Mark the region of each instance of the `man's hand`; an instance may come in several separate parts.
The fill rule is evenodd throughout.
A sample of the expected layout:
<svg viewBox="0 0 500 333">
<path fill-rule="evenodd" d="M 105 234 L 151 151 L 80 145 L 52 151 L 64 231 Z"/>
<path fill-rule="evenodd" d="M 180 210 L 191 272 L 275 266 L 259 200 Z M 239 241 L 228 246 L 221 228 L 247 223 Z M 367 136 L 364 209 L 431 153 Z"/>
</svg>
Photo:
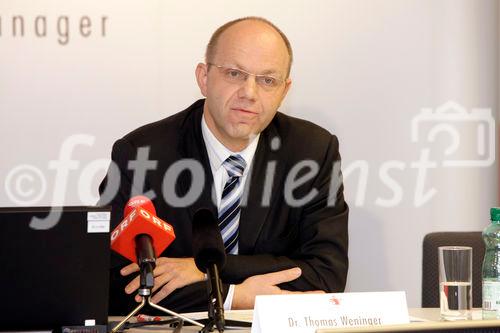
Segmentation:
<svg viewBox="0 0 500 333">
<path fill-rule="evenodd" d="M 243 283 L 235 286 L 232 304 L 232 309 L 253 309 L 255 301 L 255 296 L 260 295 L 286 294 L 299 293 L 324 293 L 324 291 L 308 291 L 304 292 L 296 291 L 289 291 L 281 289 L 276 286 L 281 283 L 292 281 L 298 278 L 301 274 L 301 269 L 297 267 L 291 269 L 265 274 L 252 276 L 243 281 Z"/>
<path fill-rule="evenodd" d="M 153 272 L 155 277 L 154 282 L 154 287 L 152 291 L 153 296 L 151 300 L 154 304 L 159 302 L 170 294 L 175 290 L 190 284 L 204 280 L 204 274 L 197 269 L 193 258 L 173 258 L 159 257 L 156 261 L 156 267 Z M 139 276 L 137 276 L 126 286 L 125 291 L 128 295 L 134 292 L 140 287 Z M 135 262 L 121 269 L 120 273 L 123 277 L 139 271 L 139 267 Z M 142 299 L 137 295 L 135 299 L 139 302 Z"/>
</svg>

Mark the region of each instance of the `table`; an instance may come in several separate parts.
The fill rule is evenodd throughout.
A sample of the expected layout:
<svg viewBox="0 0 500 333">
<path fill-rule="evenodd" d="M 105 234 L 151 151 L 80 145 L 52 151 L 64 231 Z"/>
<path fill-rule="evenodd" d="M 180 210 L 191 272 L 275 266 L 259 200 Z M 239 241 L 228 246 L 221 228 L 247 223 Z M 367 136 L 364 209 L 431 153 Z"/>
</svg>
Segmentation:
<svg viewBox="0 0 500 333">
<path fill-rule="evenodd" d="M 251 322 L 253 317 L 253 310 L 232 310 L 230 311 L 225 311 L 225 319 L 242 321 Z M 161 331 L 165 332 L 165 330 L 169 326 L 158 326 L 146 326 L 145 327 L 129 329 L 124 332 L 129 333 L 141 333 L 150 332 Z M 202 313 L 198 312 L 196 313 L 182 313 L 186 316 L 191 319 L 197 320 L 208 317 L 206 312 Z M 250 328 L 238 328 L 234 329 L 228 328 L 223 332 L 232 333 L 250 333 Z M 182 328 L 182 332 L 198 332 L 200 328 L 193 326 L 186 326 Z M 118 322 L 125 317 L 110 317 L 109 322 Z M 166 331 L 168 332 L 174 331 L 172 329 Z"/>
<path fill-rule="evenodd" d="M 371 327 L 347 328 L 329 329 L 319 329 L 316 333 L 327 333 L 346 332 L 355 333 L 378 332 L 478 332 L 500 332 L 500 320 L 480 320 L 481 316 L 480 309 L 473 310 L 473 320 L 448 322 L 440 321 L 439 308 L 409 308 L 411 324 Z M 253 315 L 253 310 L 234 310 L 225 312 L 225 318 L 235 320 L 251 322 Z M 165 332 L 166 326 L 146 326 L 146 327 L 130 329 L 125 332 L 132 333 L 161 331 Z M 250 328 L 229 328 L 224 331 L 230 333 L 250 333 Z M 185 316 L 194 319 L 206 318 L 206 313 L 189 313 Z M 182 329 L 182 332 L 198 332 L 199 328 L 192 326 L 187 326 Z M 108 321 L 119 321 L 122 317 L 110 317 Z"/>
<path fill-rule="evenodd" d="M 440 321 L 440 308 L 409 308 L 410 324 L 394 325 L 390 325 L 375 327 L 341 328 L 342 329 L 319 329 L 316 333 L 329 333 L 344 332 L 355 333 L 378 332 L 438 332 L 442 333 L 461 332 L 487 333 L 500 332 L 500 320 L 481 320 L 481 309 L 473 309 L 472 320 L 448 321 Z"/>
</svg>

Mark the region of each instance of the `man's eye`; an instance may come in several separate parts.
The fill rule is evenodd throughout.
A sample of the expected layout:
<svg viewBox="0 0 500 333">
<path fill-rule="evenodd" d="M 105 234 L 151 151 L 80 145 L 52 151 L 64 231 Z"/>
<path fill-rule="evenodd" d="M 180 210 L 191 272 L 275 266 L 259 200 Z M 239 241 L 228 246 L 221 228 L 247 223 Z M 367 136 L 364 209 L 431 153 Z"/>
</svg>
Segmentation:
<svg viewBox="0 0 500 333">
<path fill-rule="evenodd" d="M 261 77 L 261 81 L 264 85 L 269 86 L 274 86 L 276 83 L 276 79 L 272 77 L 264 76 L 265 77 Z"/>
<path fill-rule="evenodd" d="M 227 71 L 227 76 L 231 78 L 239 78 L 241 76 L 241 72 L 237 70 L 232 69 Z"/>
</svg>

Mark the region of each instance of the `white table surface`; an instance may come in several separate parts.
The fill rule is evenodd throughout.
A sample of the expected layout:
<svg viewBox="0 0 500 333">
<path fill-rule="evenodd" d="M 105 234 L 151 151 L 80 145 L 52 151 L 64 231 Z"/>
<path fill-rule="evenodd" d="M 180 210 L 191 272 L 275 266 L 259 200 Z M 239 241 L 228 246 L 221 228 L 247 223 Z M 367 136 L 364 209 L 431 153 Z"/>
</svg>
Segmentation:
<svg viewBox="0 0 500 333">
<path fill-rule="evenodd" d="M 481 321 L 481 310 L 477 309 L 473 310 L 473 320 L 456 322 L 444 322 L 440 321 L 440 313 L 439 308 L 410 308 L 409 311 L 411 323 L 406 325 L 397 325 L 403 328 L 405 327 L 415 329 L 424 329 L 432 327 L 446 328 L 445 326 L 457 325 L 463 327 L 464 325 L 472 327 L 493 322 L 500 326 L 500 320 L 494 321 Z M 225 312 L 225 318 L 227 319 L 251 322 L 253 315 L 253 310 L 234 310 Z M 131 333 L 159 331 L 168 332 L 174 330 L 166 325 L 158 326 L 148 326 L 130 329 L 126 331 Z M 384 331 L 383 327 L 376 328 L 372 327 L 370 328 L 361 328 L 339 329 L 335 330 L 331 329 L 325 329 L 319 331 L 321 332 L 338 332 L 342 331 L 349 332 L 355 332 Z M 250 333 L 250 328 L 228 328 L 224 332 L 231 333 Z M 183 315 L 195 320 L 208 317 L 206 313 L 188 313 Z M 182 329 L 182 332 L 198 332 L 200 328 L 193 326 L 187 326 Z M 122 317 L 110 317 L 108 321 L 119 321 Z"/>
</svg>

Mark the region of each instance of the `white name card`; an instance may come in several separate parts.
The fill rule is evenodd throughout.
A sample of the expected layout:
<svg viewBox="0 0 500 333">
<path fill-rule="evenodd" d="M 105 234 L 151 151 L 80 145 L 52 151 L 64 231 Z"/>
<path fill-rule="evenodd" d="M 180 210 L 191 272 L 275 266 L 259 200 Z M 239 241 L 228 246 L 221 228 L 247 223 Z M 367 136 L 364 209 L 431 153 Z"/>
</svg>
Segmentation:
<svg viewBox="0 0 500 333">
<path fill-rule="evenodd" d="M 108 233 L 110 228 L 110 222 L 111 212 L 87 212 L 87 233 Z"/>
<path fill-rule="evenodd" d="M 345 293 L 325 294 L 300 294 L 278 295 L 256 296 L 251 333 L 274 333 L 278 332 L 313 333 L 320 328 L 338 328 L 368 326 L 374 326 L 409 323 L 409 318 L 405 292 L 401 291 L 391 292 Z"/>
</svg>

